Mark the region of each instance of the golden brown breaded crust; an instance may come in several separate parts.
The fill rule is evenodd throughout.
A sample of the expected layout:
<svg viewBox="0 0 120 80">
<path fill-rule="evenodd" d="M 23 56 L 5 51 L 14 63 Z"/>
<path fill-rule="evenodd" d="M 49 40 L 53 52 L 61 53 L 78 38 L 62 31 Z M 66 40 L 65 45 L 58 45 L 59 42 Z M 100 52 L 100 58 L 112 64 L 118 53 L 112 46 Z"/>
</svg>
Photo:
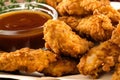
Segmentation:
<svg viewBox="0 0 120 80">
<path fill-rule="evenodd" d="M 116 29 L 113 31 L 111 39 L 112 42 L 120 47 L 120 22 L 119 20 L 119 24 L 118 24 Z M 115 66 L 115 70 L 113 76 L 112 75 L 112 80 L 119 80 L 120 78 L 120 52 L 118 56 L 116 59 L 118 59 L 118 60 Z"/>
<path fill-rule="evenodd" d="M 119 43 L 120 45 L 120 21 L 116 29 L 113 31 L 111 39 L 112 42 L 120 47 Z"/>
<path fill-rule="evenodd" d="M 45 68 L 43 71 L 44 74 L 46 75 L 53 76 L 57 76 L 57 77 L 65 75 L 75 74 L 79 73 L 77 67 L 78 61 L 77 61 L 74 59 L 72 59 L 68 57 L 62 57 L 57 60 L 57 61 L 50 64 L 49 67 Z"/>
<path fill-rule="evenodd" d="M 104 5 L 109 5 L 110 4 L 109 0 L 98 0 L 100 1 L 96 0 L 61 0 L 63 1 L 59 3 L 56 9 L 57 9 L 61 16 L 62 15 L 67 15 L 65 14 L 72 15 L 83 15 L 88 14 L 92 12 L 96 9 Z"/>
<path fill-rule="evenodd" d="M 78 64 L 78 68 L 81 74 L 88 75 L 92 76 L 93 78 L 97 78 L 102 71 L 108 72 L 112 69 L 109 69 L 114 66 L 116 61 L 117 61 L 117 57 L 120 51 L 120 48 L 116 45 L 110 42 L 111 41 L 108 41 L 104 42 L 88 51 L 89 52 L 80 59 L 80 63 Z"/>
<path fill-rule="evenodd" d="M 119 24 L 120 17 L 120 13 L 111 6 L 109 5 L 104 5 L 106 6 L 101 6 L 101 7 L 95 10 L 94 10 L 93 14 L 99 14 L 97 13 L 103 14 L 109 17 L 110 20 L 111 18 L 111 21 L 114 27 L 115 25 L 117 27 L 118 22 Z"/>
<path fill-rule="evenodd" d="M 112 75 L 112 80 L 120 80 L 120 53 L 119 53 L 118 57 L 119 56 L 118 58 L 118 62 L 115 66 L 115 70 L 113 76 Z M 116 27 L 118 28 L 115 30 L 114 29 L 113 35 L 111 39 L 112 42 L 116 44 L 120 47 L 119 43 L 120 45 L 120 34 L 119 36 L 120 32 L 120 27 Z M 120 23 L 117 25 L 120 26 Z"/>
<path fill-rule="evenodd" d="M 49 48 L 56 53 L 61 54 L 61 53 L 65 55 L 69 55 L 73 57 L 77 57 L 82 54 L 84 54 L 87 50 L 88 52 L 89 48 L 94 44 L 90 42 L 84 39 L 83 39 L 73 32 L 71 28 L 64 22 L 59 20 L 50 20 L 46 22 L 44 26 L 44 38 L 46 42 L 46 44 L 50 47 L 45 46 L 48 48 Z"/>
<path fill-rule="evenodd" d="M 114 31 L 113 30 L 112 38 L 109 40 L 104 42 L 97 46 L 92 48 L 93 49 L 89 50 L 87 54 L 83 56 L 80 60 L 80 63 L 78 64 L 78 68 L 81 73 L 85 75 L 89 75 L 95 78 L 99 76 L 99 73 L 103 71 L 108 72 L 112 69 L 109 68 L 116 66 L 115 65 L 118 61 L 118 60 L 120 53 L 120 45 L 119 47 L 120 43 L 120 23 Z"/>
<path fill-rule="evenodd" d="M 120 63 L 118 63 L 117 65 L 116 63 L 116 68 L 114 73 L 112 77 L 112 80 L 120 80 Z"/>
<path fill-rule="evenodd" d="M 55 8 L 56 8 L 56 6 L 63 0 L 45 0 L 46 3 L 51 6 Z"/>
<path fill-rule="evenodd" d="M 62 0 L 62 2 L 60 2 L 56 8 L 60 15 L 78 15 L 87 14 L 83 7 L 80 7 L 80 2 L 79 4 L 80 0 Z"/>
<path fill-rule="evenodd" d="M 71 16 L 61 16 L 63 17 L 59 17 L 59 20 L 63 21 L 68 25 L 69 25 L 74 31 L 75 29 L 79 23 L 80 18 L 76 16 L 77 17 Z"/>
<path fill-rule="evenodd" d="M 26 48 L 22 48 L 24 49 L 16 50 L 15 52 L 5 53 L 0 53 L 0 70 L 3 71 L 13 71 L 18 70 L 28 72 L 40 71 L 39 72 L 43 70 L 44 68 L 48 67 L 50 63 L 56 61 L 56 55 L 53 53 L 49 51 L 45 51 L 41 49 L 35 49 L 37 50 Z"/>
<path fill-rule="evenodd" d="M 80 3 L 80 7 L 82 7 L 87 11 L 94 11 L 94 10 L 106 5 L 110 5 L 110 1 L 108 0 L 78 0 Z"/>
<path fill-rule="evenodd" d="M 114 27 L 112 25 L 111 21 L 106 15 L 100 14 L 95 14 L 97 15 L 93 15 L 88 17 L 83 18 L 80 20 L 78 26 L 74 29 L 79 32 L 80 35 L 85 35 L 86 37 L 90 37 L 94 40 L 99 42 L 100 41 L 104 41 L 110 39 L 110 38 L 112 34 L 113 29 L 114 31 Z"/>
</svg>

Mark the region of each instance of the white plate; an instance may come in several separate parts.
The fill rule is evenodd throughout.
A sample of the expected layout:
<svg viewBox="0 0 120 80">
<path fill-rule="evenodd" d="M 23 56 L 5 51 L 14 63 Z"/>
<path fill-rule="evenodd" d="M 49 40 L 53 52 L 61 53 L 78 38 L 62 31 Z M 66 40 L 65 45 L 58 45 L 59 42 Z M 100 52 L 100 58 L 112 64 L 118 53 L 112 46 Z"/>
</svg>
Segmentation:
<svg viewBox="0 0 120 80">
<path fill-rule="evenodd" d="M 111 4 L 110 2 L 111 6 L 117 10 L 120 9 L 120 2 L 111 2 Z"/>
<path fill-rule="evenodd" d="M 76 79 L 81 80 L 94 80 L 92 79 L 91 79 L 87 76 L 82 75 L 78 74 L 76 75 L 72 75 L 60 77 L 45 77 L 47 76 L 43 77 L 37 77 L 29 76 L 23 75 L 25 76 L 20 75 L 16 75 L 12 74 L 4 73 L 1 72 L 0 74 L 0 78 L 9 78 L 13 79 L 26 80 L 42 80 L 40 79 L 45 80 L 69 80 L 67 79 L 74 80 Z M 104 74 L 98 79 L 95 80 L 111 80 L 111 77 L 112 73 L 106 73 L 108 74 Z"/>
</svg>

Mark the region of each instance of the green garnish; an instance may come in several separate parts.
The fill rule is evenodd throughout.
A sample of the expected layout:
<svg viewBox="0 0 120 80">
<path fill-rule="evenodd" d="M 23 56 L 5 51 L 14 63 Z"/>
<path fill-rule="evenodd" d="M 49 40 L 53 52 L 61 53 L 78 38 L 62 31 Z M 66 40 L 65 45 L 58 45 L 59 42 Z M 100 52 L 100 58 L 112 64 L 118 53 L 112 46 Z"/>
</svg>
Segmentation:
<svg viewBox="0 0 120 80">
<path fill-rule="evenodd" d="M 5 6 L 5 3 L 8 2 L 9 2 L 9 4 L 17 3 L 17 0 L 0 0 L 0 12 L 1 14 L 4 10 L 8 9 L 17 8 L 21 6 L 18 4 L 11 5 Z M 41 7 L 37 5 L 37 6 L 30 4 L 26 4 L 25 7 L 27 9 L 33 8 L 32 9 L 35 7 Z M 36 2 L 45 3 L 45 0 L 35 0 Z M 25 0 L 25 2 L 29 2 L 28 3 L 34 0 Z"/>
</svg>

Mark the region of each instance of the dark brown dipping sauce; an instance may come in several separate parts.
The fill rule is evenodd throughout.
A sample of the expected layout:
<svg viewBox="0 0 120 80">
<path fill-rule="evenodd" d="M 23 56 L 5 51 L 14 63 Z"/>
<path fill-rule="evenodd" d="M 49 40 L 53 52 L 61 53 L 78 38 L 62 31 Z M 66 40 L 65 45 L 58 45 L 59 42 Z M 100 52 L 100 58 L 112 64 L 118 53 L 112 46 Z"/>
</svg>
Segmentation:
<svg viewBox="0 0 120 80">
<path fill-rule="evenodd" d="M 37 11 L 30 11 L 27 10 L 23 11 L 19 11 L 11 12 L 4 14 L 0 16 L 0 30 L 24 30 L 33 28 L 41 26 L 49 19 L 47 18 L 49 18 L 51 17 L 45 14 L 46 13 L 41 13 Z"/>
<path fill-rule="evenodd" d="M 44 46 L 44 40 L 42 39 L 43 37 L 43 27 L 42 27 L 47 20 L 52 18 L 51 16 L 45 13 L 38 11 L 24 10 L 20 10 L 22 11 L 15 11 L 2 14 L 0 14 L 0 49 L 6 51 L 13 51 L 17 49 L 23 48 L 24 47 L 28 47 L 36 49 L 36 48 L 40 48 Z"/>
</svg>

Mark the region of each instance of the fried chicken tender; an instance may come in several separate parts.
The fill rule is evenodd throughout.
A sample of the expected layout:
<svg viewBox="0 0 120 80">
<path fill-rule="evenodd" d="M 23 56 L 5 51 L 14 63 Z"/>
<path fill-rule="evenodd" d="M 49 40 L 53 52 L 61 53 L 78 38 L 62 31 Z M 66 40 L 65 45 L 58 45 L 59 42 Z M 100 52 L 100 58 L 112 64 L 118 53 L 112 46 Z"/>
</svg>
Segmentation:
<svg viewBox="0 0 120 80">
<path fill-rule="evenodd" d="M 74 31 L 77 26 L 78 26 L 80 18 L 79 17 L 69 16 L 61 16 L 63 17 L 59 17 L 59 20 L 63 21 L 68 25 L 69 25 Z"/>
<path fill-rule="evenodd" d="M 94 40 L 99 42 L 100 41 L 104 41 L 110 39 L 111 35 L 112 35 L 112 31 L 113 31 L 115 27 L 113 26 L 112 25 L 111 20 L 105 15 L 101 14 L 98 14 L 94 15 L 83 18 L 80 20 L 78 26 L 74 29 L 79 32 L 80 35 L 86 35 L 84 36 L 89 37 L 93 39 Z"/>
<path fill-rule="evenodd" d="M 82 15 L 89 14 L 95 10 L 96 9 L 104 5 L 110 5 L 110 4 L 109 0 L 62 0 L 58 5 L 56 8 L 58 11 L 60 15 L 67 15 L 65 14 L 72 15 Z"/>
<path fill-rule="evenodd" d="M 112 42 L 120 47 L 119 43 L 120 45 L 120 21 L 116 29 L 113 31 L 111 39 Z M 120 63 L 120 60 L 119 61 Z"/>
<path fill-rule="evenodd" d="M 115 65 L 115 62 L 120 51 L 120 48 L 116 45 L 110 42 L 111 41 L 107 41 L 103 43 L 102 43 L 98 46 L 93 48 L 84 56 L 80 59 L 80 63 L 78 64 L 78 68 L 81 74 L 88 75 L 89 75 L 94 78 L 95 78 L 99 77 L 99 74 L 104 71 L 107 72 L 108 72 L 112 69 L 109 69 Z"/>
<path fill-rule="evenodd" d="M 118 59 L 117 57 L 118 61 L 116 64 L 115 71 L 112 77 L 112 80 L 119 80 L 120 79 L 120 52 L 118 56 L 119 56 Z M 120 27 L 119 27 L 116 29 L 117 30 L 113 32 L 114 37 L 113 35 L 111 39 L 112 39 L 112 43 L 113 41 L 116 45 L 117 43 L 120 48 L 120 44 L 119 46 L 120 42 L 120 34 L 119 36 L 120 32 Z M 119 26 L 120 26 L 120 24 L 118 25 Z"/>
<path fill-rule="evenodd" d="M 79 55 L 84 54 L 87 50 L 88 52 L 89 48 L 93 46 L 93 43 L 88 41 L 85 39 L 83 39 L 77 35 L 77 34 L 73 32 L 71 28 L 64 22 L 59 20 L 50 20 L 46 22 L 44 26 L 44 38 L 46 42 L 46 48 L 50 49 L 56 53 L 59 54 L 69 55 L 73 57 L 79 57 Z"/>
<path fill-rule="evenodd" d="M 56 55 L 53 53 L 49 51 L 45 51 L 41 49 L 35 49 L 37 50 L 26 48 L 22 48 L 24 49 L 17 50 L 14 52 L 6 53 L 8 52 L 2 53 L 0 53 L 0 71 L 13 71 L 18 70 L 28 72 L 32 72 L 37 71 L 41 72 L 44 68 L 48 67 L 50 63 L 56 61 Z"/>
<path fill-rule="evenodd" d="M 59 13 L 59 14 L 63 16 L 64 15 L 75 15 L 73 14 L 78 15 L 87 14 L 87 12 L 83 9 L 85 8 L 80 7 L 80 0 L 62 0 L 62 2 L 60 2 L 56 8 Z"/>
<path fill-rule="evenodd" d="M 104 71 L 104 72 L 108 72 L 112 69 L 111 68 L 115 66 L 116 62 L 118 62 L 118 59 L 117 61 L 119 54 L 120 56 L 120 45 L 119 47 L 120 43 L 120 23 L 117 28 L 115 30 L 112 35 L 112 38 L 109 40 L 104 42 L 97 46 L 92 48 L 92 49 L 88 51 L 86 55 L 83 56 L 80 60 L 80 62 L 77 66 L 79 70 L 80 73 L 85 75 L 89 75 L 93 77 L 94 78 L 98 77 L 100 75 L 98 74 Z"/>
<path fill-rule="evenodd" d="M 44 74 L 47 75 L 60 77 L 59 76 L 67 75 L 70 74 L 68 75 L 72 74 L 76 74 L 79 73 L 77 67 L 78 61 L 74 59 L 72 59 L 68 57 L 61 57 L 60 59 L 59 57 L 57 61 L 50 64 L 49 67 L 45 68 L 43 71 Z"/>
<path fill-rule="evenodd" d="M 96 14 L 100 13 L 105 15 L 109 17 L 109 20 L 110 18 L 113 25 L 114 26 L 118 27 L 116 26 L 118 25 L 120 18 L 120 13 L 111 6 L 110 5 L 106 5 L 101 7 L 100 8 L 95 10 L 93 13 L 94 14 L 98 13 Z"/>
<path fill-rule="evenodd" d="M 46 0 L 45 2 L 51 6 L 55 8 L 56 8 L 56 6 L 63 0 Z"/>
<path fill-rule="evenodd" d="M 112 80 L 120 80 L 120 63 L 119 63 L 117 64 L 116 65 L 116 69 L 112 77 Z"/>
</svg>

